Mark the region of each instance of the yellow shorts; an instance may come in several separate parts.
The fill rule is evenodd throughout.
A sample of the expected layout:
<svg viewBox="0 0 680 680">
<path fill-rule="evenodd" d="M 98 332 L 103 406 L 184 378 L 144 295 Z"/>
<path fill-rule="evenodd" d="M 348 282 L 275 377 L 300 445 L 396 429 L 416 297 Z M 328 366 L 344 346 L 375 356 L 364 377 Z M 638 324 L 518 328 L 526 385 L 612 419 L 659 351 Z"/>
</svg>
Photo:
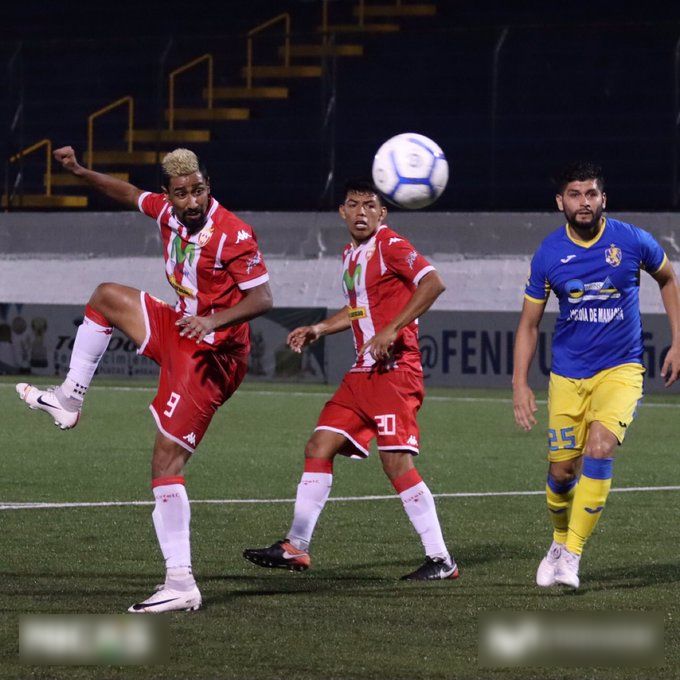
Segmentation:
<svg viewBox="0 0 680 680">
<path fill-rule="evenodd" d="M 585 445 L 589 424 L 596 420 L 613 433 L 621 444 L 634 417 L 638 403 L 642 397 L 644 368 L 639 364 L 628 363 L 601 371 L 588 379 L 572 379 L 550 373 L 548 407 L 549 411 L 548 458 L 550 462 L 564 461 L 579 457 Z"/>
</svg>

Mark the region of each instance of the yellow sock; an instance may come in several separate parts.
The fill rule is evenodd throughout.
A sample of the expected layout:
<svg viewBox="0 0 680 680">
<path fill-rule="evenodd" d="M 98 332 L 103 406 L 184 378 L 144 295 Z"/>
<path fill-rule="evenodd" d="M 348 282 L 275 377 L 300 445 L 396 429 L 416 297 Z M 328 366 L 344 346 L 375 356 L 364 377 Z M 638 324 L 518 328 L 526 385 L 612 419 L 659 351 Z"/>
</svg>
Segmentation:
<svg viewBox="0 0 680 680">
<path fill-rule="evenodd" d="M 613 466 L 613 458 L 596 459 L 588 456 L 584 456 L 581 476 L 575 489 L 568 529 L 566 548 L 573 554 L 580 555 L 587 539 L 592 535 L 604 508 L 611 485 Z"/>
<path fill-rule="evenodd" d="M 563 544 L 566 542 L 570 515 L 571 505 L 574 494 L 574 488 L 576 484 L 576 479 L 564 483 L 558 482 L 549 475 L 546 484 L 546 500 L 550 518 L 554 528 L 553 534 L 553 538 L 555 542 Z"/>
</svg>

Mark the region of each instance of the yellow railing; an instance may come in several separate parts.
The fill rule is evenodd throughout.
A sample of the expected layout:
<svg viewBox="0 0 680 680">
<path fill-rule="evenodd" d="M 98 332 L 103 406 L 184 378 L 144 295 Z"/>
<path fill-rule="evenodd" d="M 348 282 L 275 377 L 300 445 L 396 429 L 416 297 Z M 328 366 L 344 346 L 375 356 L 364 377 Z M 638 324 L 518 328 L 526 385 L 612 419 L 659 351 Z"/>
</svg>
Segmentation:
<svg viewBox="0 0 680 680">
<path fill-rule="evenodd" d="M 9 159 L 12 164 L 25 156 L 39 149 L 43 146 L 46 146 L 46 171 L 44 183 L 45 187 L 45 195 L 50 197 L 51 193 L 52 167 L 52 144 L 51 140 L 46 138 L 41 140 L 17 153 Z"/>
<path fill-rule="evenodd" d="M 87 162 L 88 168 L 92 169 L 93 165 L 93 147 L 94 125 L 95 119 L 121 106 L 127 104 L 128 108 L 128 152 L 132 152 L 133 146 L 134 114 L 134 99 L 130 96 L 125 96 L 100 109 L 93 113 L 88 118 L 87 128 L 88 142 L 88 158 Z"/>
<path fill-rule="evenodd" d="M 248 32 L 247 36 L 247 57 L 246 80 L 246 87 L 251 89 L 252 85 L 253 55 L 253 37 L 257 34 L 270 27 L 281 22 L 285 23 L 284 60 L 284 66 L 290 66 L 290 43 L 291 21 L 289 13 L 282 13 L 263 23 Z"/>
<path fill-rule="evenodd" d="M 329 19 L 328 14 L 328 6 L 329 0 L 323 0 L 322 5 L 322 33 L 325 39 L 328 34 Z M 358 0 L 357 22 L 359 27 L 363 27 L 365 22 L 365 0 Z"/>
<path fill-rule="evenodd" d="M 363 28 L 365 24 L 365 0 L 357 0 L 357 22 L 358 26 Z M 322 5 L 322 33 L 327 36 L 329 23 L 328 18 L 328 4 L 329 0 L 323 0 Z M 393 0 L 395 7 L 399 7 L 403 4 L 401 0 Z"/>
<path fill-rule="evenodd" d="M 174 112 L 175 108 L 174 104 L 175 94 L 175 77 L 180 74 L 191 69 L 207 60 L 208 67 L 207 76 L 207 108 L 212 110 L 213 104 L 213 56 L 207 53 L 187 63 L 171 72 L 169 76 L 169 99 L 168 130 L 174 130 Z"/>
</svg>

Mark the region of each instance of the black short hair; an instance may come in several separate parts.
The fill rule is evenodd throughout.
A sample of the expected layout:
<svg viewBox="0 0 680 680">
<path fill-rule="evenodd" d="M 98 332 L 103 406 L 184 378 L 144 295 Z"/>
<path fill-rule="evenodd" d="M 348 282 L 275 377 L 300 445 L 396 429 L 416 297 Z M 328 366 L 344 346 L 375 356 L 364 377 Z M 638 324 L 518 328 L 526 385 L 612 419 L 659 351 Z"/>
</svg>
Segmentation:
<svg viewBox="0 0 680 680">
<path fill-rule="evenodd" d="M 371 180 L 364 178 L 354 178 L 346 181 L 344 189 L 343 202 L 345 201 L 347 196 L 349 193 L 370 194 L 374 194 L 377 196 L 381 206 L 385 206 L 385 200 L 375 185 Z"/>
<path fill-rule="evenodd" d="M 600 191 L 604 191 L 605 182 L 603 172 L 600 165 L 591 161 L 578 160 L 570 163 L 563 168 L 556 176 L 555 182 L 558 194 L 562 194 L 569 183 L 576 181 L 596 180 Z"/>
</svg>

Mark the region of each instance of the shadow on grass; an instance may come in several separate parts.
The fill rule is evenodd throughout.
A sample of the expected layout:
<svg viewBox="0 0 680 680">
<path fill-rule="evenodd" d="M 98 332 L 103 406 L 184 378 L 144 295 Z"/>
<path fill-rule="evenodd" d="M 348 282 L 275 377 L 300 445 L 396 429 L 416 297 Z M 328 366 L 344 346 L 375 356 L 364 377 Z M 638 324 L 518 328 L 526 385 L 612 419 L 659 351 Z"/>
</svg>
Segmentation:
<svg viewBox="0 0 680 680">
<path fill-rule="evenodd" d="M 584 574 L 585 580 L 582 584 L 581 590 L 585 591 L 596 592 L 617 589 L 637 589 L 656 585 L 680 582 L 680 569 L 677 562 L 668 563 L 639 563 L 635 565 L 615 566 L 599 569 L 593 571 L 589 570 Z"/>
</svg>

